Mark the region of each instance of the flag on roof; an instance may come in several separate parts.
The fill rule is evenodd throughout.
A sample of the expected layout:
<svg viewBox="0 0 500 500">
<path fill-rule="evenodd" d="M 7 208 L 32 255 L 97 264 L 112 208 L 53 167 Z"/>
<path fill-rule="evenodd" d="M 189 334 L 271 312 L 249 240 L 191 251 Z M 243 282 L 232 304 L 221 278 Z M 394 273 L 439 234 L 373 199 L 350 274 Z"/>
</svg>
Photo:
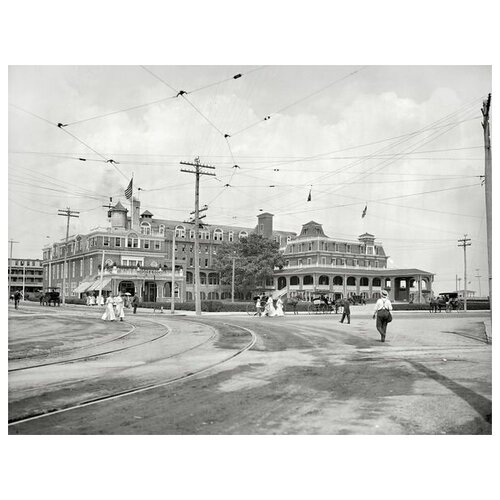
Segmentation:
<svg viewBox="0 0 500 500">
<path fill-rule="evenodd" d="M 362 217 L 363 219 L 366 215 L 367 209 L 367 205 L 365 205 L 365 207 L 362 213 Z"/>
<path fill-rule="evenodd" d="M 129 199 L 132 197 L 133 187 L 133 178 L 132 178 L 128 186 L 125 191 L 125 196 L 128 200 Z"/>
<path fill-rule="evenodd" d="M 307 202 L 312 201 L 312 196 L 311 194 L 312 188 L 311 188 L 308 195 Z"/>
</svg>

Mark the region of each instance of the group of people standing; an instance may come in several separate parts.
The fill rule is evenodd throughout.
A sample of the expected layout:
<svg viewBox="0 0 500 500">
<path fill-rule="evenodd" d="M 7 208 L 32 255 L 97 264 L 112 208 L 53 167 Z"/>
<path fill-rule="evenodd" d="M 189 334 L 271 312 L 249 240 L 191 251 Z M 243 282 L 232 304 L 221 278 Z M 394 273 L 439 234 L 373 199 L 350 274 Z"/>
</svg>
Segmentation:
<svg viewBox="0 0 500 500">
<path fill-rule="evenodd" d="M 284 316 L 283 303 L 280 297 L 276 300 L 276 307 L 274 306 L 274 302 L 272 296 L 267 297 L 265 296 L 257 296 L 255 299 L 255 303 L 256 311 L 254 316 L 266 316 L 270 317 L 279 316 Z"/>
<path fill-rule="evenodd" d="M 139 304 L 139 299 L 137 295 L 135 295 L 130 299 L 126 294 L 119 293 L 114 296 L 111 295 L 107 297 L 105 310 L 102 316 L 102 320 L 107 321 L 114 321 L 118 320 L 122 321 L 125 316 L 125 308 L 133 307 L 133 313 L 136 314 L 137 308 Z"/>
</svg>

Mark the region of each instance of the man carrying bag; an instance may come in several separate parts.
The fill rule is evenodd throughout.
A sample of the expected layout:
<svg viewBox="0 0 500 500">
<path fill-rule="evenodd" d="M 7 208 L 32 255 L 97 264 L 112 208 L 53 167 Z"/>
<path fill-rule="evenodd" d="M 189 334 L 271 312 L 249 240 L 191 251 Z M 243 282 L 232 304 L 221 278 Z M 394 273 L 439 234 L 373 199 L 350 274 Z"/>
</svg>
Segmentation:
<svg viewBox="0 0 500 500">
<path fill-rule="evenodd" d="M 373 315 L 373 319 L 377 318 L 376 319 L 376 326 L 381 336 L 381 342 L 385 342 L 387 324 L 392 321 L 392 316 L 390 311 L 393 311 L 392 305 L 388 297 L 387 291 L 383 290 L 381 293 L 382 297 L 376 301 L 374 312 Z"/>
</svg>

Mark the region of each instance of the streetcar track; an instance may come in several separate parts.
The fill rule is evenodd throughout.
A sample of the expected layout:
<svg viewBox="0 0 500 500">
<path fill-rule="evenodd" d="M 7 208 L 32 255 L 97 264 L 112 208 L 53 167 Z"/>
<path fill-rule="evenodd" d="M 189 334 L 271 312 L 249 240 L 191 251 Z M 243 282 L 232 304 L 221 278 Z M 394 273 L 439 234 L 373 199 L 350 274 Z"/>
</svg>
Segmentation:
<svg viewBox="0 0 500 500">
<path fill-rule="evenodd" d="M 91 354 L 84 356 L 63 360 L 55 361 L 47 363 L 43 363 L 32 365 L 26 367 L 12 368 L 8 370 L 9 373 L 21 371 L 50 366 L 65 364 L 86 359 L 104 356 L 110 354 L 138 347 L 145 344 L 153 342 L 159 340 L 163 338 L 171 333 L 171 328 L 167 326 L 152 320 L 145 320 L 159 325 L 165 328 L 166 332 L 159 336 L 130 346 L 125 346 L 118 349 L 96 353 Z"/>
<path fill-rule="evenodd" d="M 59 408 L 24 417 L 9 419 L 8 425 L 9 427 L 20 424 L 54 415 L 105 402 L 112 401 L 124 397 L 168 386 L 175 383 L 191 379 L 214 368 L 222 365 L 251 349 L 255 344 L 258 336 L 251 330 L 242 326 L 226 323 L 222 323 L 228 326 L 245 330 L 251 335 L 251 341 L 246 345 L 238 350 L 230 356 L 220 361 L 211 364 L 198 370 L 163 381 L 145 385 L 112 394 L 91 399 L 63 408 Z M 203 325 L 210 327 L 210 325 Z"/>
<path fill-rule="evenodd" d="M 23 360 L 40 358 L 44 357 L 47 358 L 52 354 L 58 355 L 64 353 L 86 349 L 96 347 L 119 340 L 135 331 L 137 327 L 128 322 L 124 322 L 124 323 L 133 327 L 130 330 L 124 333 L 117 337 L 93 344 L 64 349 L 57 350 L 52 353 L 42 354 L 37 354 L 29 356 L 21 357 L 13 357 L 9 358 L 9 362 L 16 360 Z"/>
</svg>

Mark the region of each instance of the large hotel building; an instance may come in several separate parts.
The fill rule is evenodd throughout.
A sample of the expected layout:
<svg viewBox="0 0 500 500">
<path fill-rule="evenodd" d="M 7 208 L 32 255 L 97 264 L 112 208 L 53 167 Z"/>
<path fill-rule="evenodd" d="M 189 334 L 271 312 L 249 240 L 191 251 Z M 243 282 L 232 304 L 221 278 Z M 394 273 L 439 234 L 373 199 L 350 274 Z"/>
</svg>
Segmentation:
<svg viewBox="0 0 500 500">
<path fill-rule="evenodd" d="M 172 292 L 177 301 L 189 301 L 194 299 L 194 226 L 178 221 L 157 219 L 147 210 L 141 213 L 139 201 L 133 200 L 133 217 L 128 217 L 128 210 L 119 202 L 108 212 L 109 226 L 95 228 L 86 234 L 71 235 L 66 246 L 65 239 L 43 249 L 43 286 L 62 288 L 64 280 L 66 297 L 81 297 L 88 293 L 97 293 L 101 288 L 104 294 L 122 292 L 137 293 L 142 301 L 155 302 L 169 302 Z M 300 296 L 307 300 L 316 295 L 321 294 L 335 298 L 361 295 L 368 299 L 378 297 L 382 288 L 388 289 L 392 300 L 423 302 L 430 296 L 433 274 L 416 269 L 387 269 L 387 257 L 381 243 L 375 241 L 375 237 L 367 233 L 352 242 L 328 237 L 324 233 L 321 225 L 312 221 L 304 225 L 300 234 L 273 230 L 273 214 L 262 213 L 257 216 L 256 228 L 205 224 L 199 231 L 200 287 L 202 300 L 222 300 L 231 298 L 231 285 L 222 285 L 213 261 L 221 242 L 231 242 L 255 232 L 278 242 L 286 260 L 286 267 L 275 271 L 273 281 L 261 285 L 276 295 Z M 176 242 L 175 269 L 172 269 L 173 234 Z M 65 256 L 68 264 L 64 270 Z"/>
</svg>

